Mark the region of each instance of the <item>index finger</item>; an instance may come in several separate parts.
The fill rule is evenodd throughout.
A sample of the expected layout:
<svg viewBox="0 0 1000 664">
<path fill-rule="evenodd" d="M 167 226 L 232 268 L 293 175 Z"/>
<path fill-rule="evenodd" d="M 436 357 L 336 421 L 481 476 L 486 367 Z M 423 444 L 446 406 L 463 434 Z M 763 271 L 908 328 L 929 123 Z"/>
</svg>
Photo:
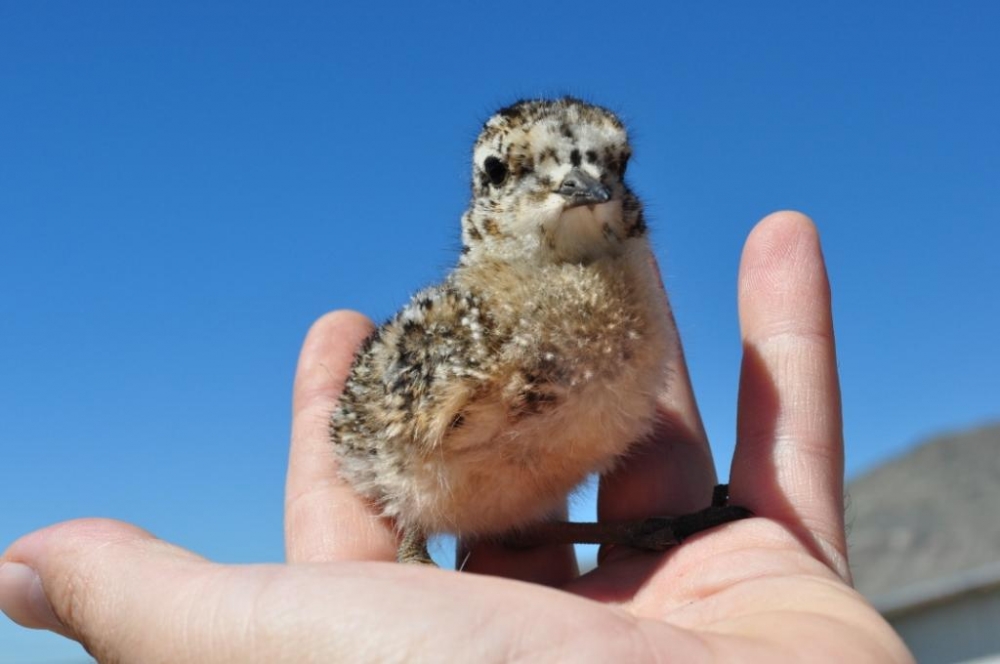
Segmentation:
<svg viewBox="0 0 1000 664">
<path fill-rule="evenodd" d="M 338 476 L 329 431 L 329 420 L 348 374 L 357 348 L 374 327 L 370 320 L 355 312 L 341 311 L 325 315 L 313 325 L 304 342 L 297 369 L 293 393 L 293 415 L 289 461 L 286 483 L 285 516 L 286 557 L 289 562 L 311 562 L 337 560 L 394 560 L 396 548 L 395 536 L 388 524 L 377 516 L 360 496 Z"/>
</svg>

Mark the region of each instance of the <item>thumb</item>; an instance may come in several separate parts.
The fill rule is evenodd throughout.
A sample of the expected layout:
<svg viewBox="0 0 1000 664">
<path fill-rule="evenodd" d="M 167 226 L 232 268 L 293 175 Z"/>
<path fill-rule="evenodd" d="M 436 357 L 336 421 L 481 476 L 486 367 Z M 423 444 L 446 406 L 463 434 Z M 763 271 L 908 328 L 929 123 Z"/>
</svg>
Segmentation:
<svg viewBox="0 0 1000 664">
<path fill-rule="evenodd" d="M 174 644 L 157 642 L 163 635 L 163 625 L 178 617 L 195 618 L 180 615 L 196 595 L 202 604 L 213 596 L 212 587 L 218 567 L 192 553 L 169 544 L 134 526 L 104 519 L 87 519 L 67 522 L 35 532 L 16 541 L 0 559 L 0 609 L 14 621 L 26 627 L 48 629 L 79 642 L 100 661 L 165 661 L 172 658 L 163 649 Z"/>
</svg>

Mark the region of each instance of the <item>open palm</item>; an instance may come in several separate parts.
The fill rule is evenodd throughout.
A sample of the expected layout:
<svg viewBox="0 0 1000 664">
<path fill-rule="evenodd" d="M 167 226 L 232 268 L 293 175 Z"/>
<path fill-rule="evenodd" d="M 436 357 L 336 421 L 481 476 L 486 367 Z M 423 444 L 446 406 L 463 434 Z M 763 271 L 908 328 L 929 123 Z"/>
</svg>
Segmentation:
<svg viewBox="0 0 1000 664">
<path fill-rule="evenodd" d="M 21 538 L 0 558 L 0 608 L 23 626 L 49 628 L 79 641 L 102 662 L 506 661 L 513 658 L 570 661 L 659 661 L 746 660 L 911 661 L 910 655 L 886 623 L 849 585 L 843 518 L 841 421 L 828 285 L 817 236 L 810 221 L 794 213 L 778 213 L 761 222 L 747 241 L 740 272 L 740 316 L 745 351 L 740 388 L 737 447 L 730 476 L 731 502 L 752 509 L 756 517 L 700 534 L 662 555 L 613 548 L 602 552 L 598 568 L 580 577 L 570 546 L 514 551 L 490 544 L 470 547 L 463 574 L 392 562 L 397 547 L 392 530 L 335 476 L 326 425 L 357 345 L 372 328 L 366 318 L 350 313 L 330 314 L 314 326 L 303 347 L 295 386 L 293 428 L 286 501 L 287 565 L 225 566 L 214 564 L 123 523 L 87 519 L 57 525 Z M 669 394 L 664 396 L 658 435 L 614 474 L 601 480 L 598 518 L 611 520 L 691 512 L 708 505 L 715 473 L 680 352 Z"/>
</svg>

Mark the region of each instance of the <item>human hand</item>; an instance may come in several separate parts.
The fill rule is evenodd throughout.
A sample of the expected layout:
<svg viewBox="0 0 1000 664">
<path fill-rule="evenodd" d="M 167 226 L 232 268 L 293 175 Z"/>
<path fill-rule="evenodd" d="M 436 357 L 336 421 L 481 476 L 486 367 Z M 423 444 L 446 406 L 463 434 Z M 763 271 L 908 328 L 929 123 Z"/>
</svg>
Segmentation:
<svg viewBox="0 0 1000 664">
<path fill-rule="evenodd" d="M 745 351 L 739 396 L 738 439 L 730 477 L 731 503 L 752 509 L 756 517 L 697 535 L 664 555 L 621 549 L 604 550 L 599 568 L 578 577 L 571 547 L 546 547 L 519 552 L 481 544 L 470 549 L 464 574 L 391 563 L 397 546 L 391 529 L 332 472 L 326 423 L 357 346 L 372 327 L 357 314 L 336 313 L 319 320 L 305 341 L 295 385 L 292 440 L 286 499 L 287 565 L 224 566 L 212 563 L 125 523 L 83 519 L 50 527 L 17 540 L 0 559 L 0 608 L 20 625 L 50 629 L 82 643 L 98 660 L 120 662 L 496 661 L 523 658 L 564 661 L 745 660 L 913 661 L 898 637 L 849 584 L 843 516 L 841 423 L 828 286 L 816 232 L 807 218 L 779 212 L 760 223 L 747 241 L 740 272 L 740 318 Z M 708 504 L 715 474 L 682 359 L 678 360 L 657 440 L 600 483 L 599 518 L 618 519 L 691 512 Z"/>
</svg>

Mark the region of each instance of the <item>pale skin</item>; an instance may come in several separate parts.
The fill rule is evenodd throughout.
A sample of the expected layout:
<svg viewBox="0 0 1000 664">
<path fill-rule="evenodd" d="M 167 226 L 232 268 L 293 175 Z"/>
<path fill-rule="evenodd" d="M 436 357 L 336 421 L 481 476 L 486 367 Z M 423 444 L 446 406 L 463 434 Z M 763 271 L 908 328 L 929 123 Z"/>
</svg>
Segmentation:
<svg viewBox="0 0 1000 664">
<path fill-rule="evenodd" d="M 292 439 L 287 481 L 285 565 L 221 566 L 127 524 L 105 520 L 78 520 L 52 526 L 20 538 L 0 558 L 0 609 L 22 626 L 49 629 L 80 642 L 101 662 L 510 661 L 751 661 L 912 662 L 912 658 L 893 631 L 850 585 L 844 528 L 842 433 L 828 284 L 816 230 L 808 219 L 795 213 L 775 213 L 757 225 L 747 241 L 739 272 L 739 314 L 745 353 L 739 394 L 737 445 L 730 476 L 731 502 L 751 509 L 757 516 L 700 534 L 662 555 L 617 548 L 603 551 L 599 569 L 579 577 L 571 548 L 559 546 L 516 551 L 496 546 L 472 546 L 464 573 L 393 563 L 397 544 L 393 531 L 342 483 L 332 468 L 326 422 L 358 344 L 371 329 L 370 321 L 349 311 L 330 314 L 316 323 L 304 343 L 294 388 Z M 601 520 L 686 513 L 706 506 L 715 478 L 711 457 L 681 358 L 657 440 L 600 484 L 598 509 Z"/>
</svg>

